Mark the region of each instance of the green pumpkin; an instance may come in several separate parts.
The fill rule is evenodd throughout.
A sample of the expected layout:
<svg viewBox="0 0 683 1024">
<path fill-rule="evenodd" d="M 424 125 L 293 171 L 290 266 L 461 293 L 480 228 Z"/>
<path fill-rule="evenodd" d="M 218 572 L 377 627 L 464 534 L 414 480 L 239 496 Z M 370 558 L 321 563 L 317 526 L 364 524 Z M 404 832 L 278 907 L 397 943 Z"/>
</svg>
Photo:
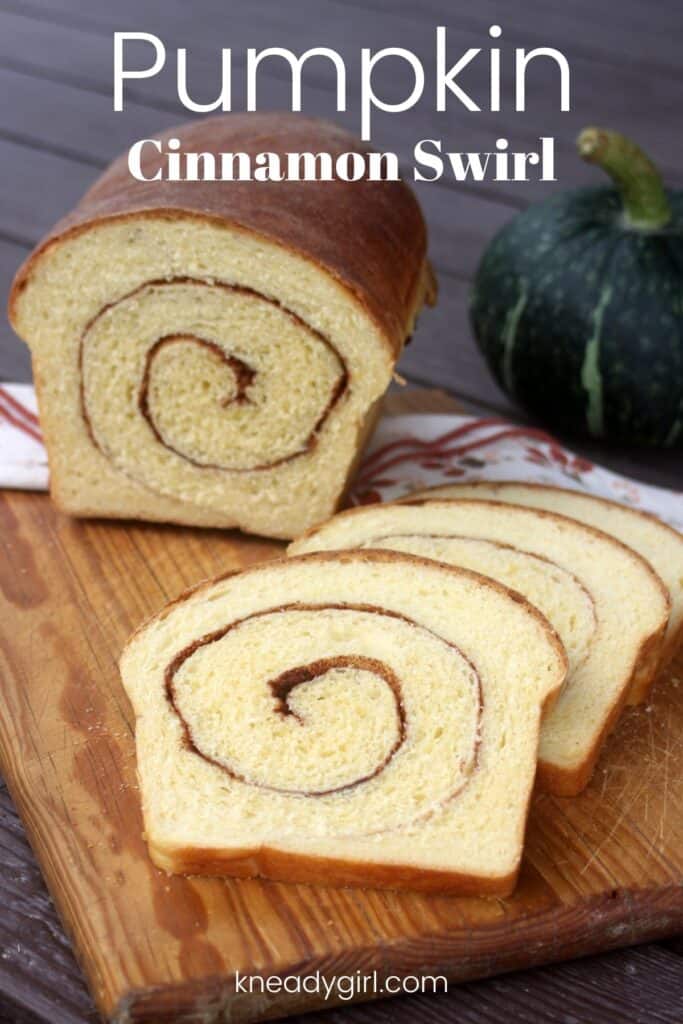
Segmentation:
<svg viewBox="0 0 683 1024">
<path fill-rule="evenodd" d="M 559 431 L 630 444 L 683 448 L 683 192 L 665 192 L 658 173 L 642 151 L 619 134 L 587 128 L 578 139 L 581 156 L 604 167 L 618 187 L 581 188 L 558 195 L 521 213 L 500 231 L 486 251 L 477 272 L 471 299 L 471 320 L 478 343 L 501 387 L 535 416 Z"/>
</svg>

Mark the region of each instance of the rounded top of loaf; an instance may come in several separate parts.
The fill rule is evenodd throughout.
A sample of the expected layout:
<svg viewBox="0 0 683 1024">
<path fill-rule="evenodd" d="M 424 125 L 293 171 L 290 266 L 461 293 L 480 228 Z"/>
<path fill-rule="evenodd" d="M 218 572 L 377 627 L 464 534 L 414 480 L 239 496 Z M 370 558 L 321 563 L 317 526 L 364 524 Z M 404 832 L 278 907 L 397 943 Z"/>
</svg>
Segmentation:
<svg viewBox="0 0 683 1024">
<path fill-rule="evenodd" d="M 128 153 L 124 153 L 110 165 L 74 208 L 42 240 L 17 273 L 9 300 L 10 319 L 14 319 L 16 300 L 29 281 L 34 263 L 44 252 L 70 235 L 111 219 L 144 216 L 190 216 L 221 222 L 261 235 L 319 265 L 352 292 L 384 330 L 396 351 L 400 351 L 407 327 L 420 305 L 425 286 L 427 233 L 420 207 L 411 189 L 402 181 L 345 181 L 337 177 L 330 181 L 211 181 L 205 182 L 137 181 L 128 170 Z M 165 152 L 168 139 L 180 139 L 180 152 L 245 153 L 252 158 L 265 151 L 285 158 L 288 153 L 329 153 L 333 160 L 345 152 L 368 153 L 368 146 L 336 124 L 296 113 L 234 113 L 199 119 L 154 135 Z M 141 159 L 143 174 L 153 174 L 161 164 L 159 151 L 146 149 Z"/>
</svg>

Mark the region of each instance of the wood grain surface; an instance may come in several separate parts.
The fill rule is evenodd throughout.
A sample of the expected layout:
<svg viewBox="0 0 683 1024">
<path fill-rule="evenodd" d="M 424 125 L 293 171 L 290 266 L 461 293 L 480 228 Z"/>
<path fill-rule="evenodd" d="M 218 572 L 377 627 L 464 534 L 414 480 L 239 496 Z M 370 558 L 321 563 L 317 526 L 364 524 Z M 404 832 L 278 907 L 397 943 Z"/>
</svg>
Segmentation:
<svg viewBox="0 0 683 1024">
<path fill-rule="evenodd" d="M 144 845 L 136 781 L 132 714 L 118 680 L 117 657 L 130 631 L 178 592 L 203 577 L 279 554 L 280 545 L 224 532 L 70 520 L 56 513 L 46 496 L 4 492 L 0 497 L 0 533 L 4 555 L 0 572 L 1 671 L 4 699 L 0 706 L 0 764 L 102 1014 L 121 1022 L 193 1021 L 230 1010 L 230 1021 L 260 1020 L 322 1005 L 321 996 L 251 997 L 235 992 L 234 972 L 268 975 L 337 974 L 377 971 L 380 979 L 387 974 L 445 974 L 453 980 L 470 979 L 622 946 L 679 932 L 683 924 L 683 711 L 679 690 L 683 669 L 680 660 L 657 684 L 650 708 L 628 711 L 607 748 L 592 783 L 582 797 L 564 800 L 540 794 L 534 800 L 520 885 L 509 900 L 466 899 L 317 888 L 261 882 L 171 878 L 153 868 Z M 398 403 L 401 408 L 425 408 L 425 395 L 408 392 Z M 436 400 L 430 408 L 447 408 L 447 400 Z"/>
</svg>

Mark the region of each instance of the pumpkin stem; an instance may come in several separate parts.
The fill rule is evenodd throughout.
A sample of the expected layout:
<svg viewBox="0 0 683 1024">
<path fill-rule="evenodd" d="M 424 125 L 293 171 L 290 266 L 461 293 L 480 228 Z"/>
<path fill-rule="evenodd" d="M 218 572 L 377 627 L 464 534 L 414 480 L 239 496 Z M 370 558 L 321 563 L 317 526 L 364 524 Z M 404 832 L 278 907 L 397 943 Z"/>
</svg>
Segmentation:
<svg viewBox="0 0 683 1024">
<path fill-rule="evenodd" d="M 671 211 L 659 171 L 642 150 L 633 142 L 618 132 L 591 127 L 583 130 L 578 137 L 577 144 L 580 156 L 588 162 L 597 164 L 611 177 L 619 190 L 623 203 L 625 221 L 628 226 L 643 230 L 656 230 L 665 226 L 671 220 Z"/>
</svg>

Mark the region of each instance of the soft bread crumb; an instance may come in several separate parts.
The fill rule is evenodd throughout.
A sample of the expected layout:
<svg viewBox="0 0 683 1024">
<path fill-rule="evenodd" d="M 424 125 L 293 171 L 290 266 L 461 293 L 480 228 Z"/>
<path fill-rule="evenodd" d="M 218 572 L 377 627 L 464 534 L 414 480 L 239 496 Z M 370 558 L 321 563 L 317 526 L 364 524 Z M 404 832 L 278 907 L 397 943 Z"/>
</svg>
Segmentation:
<svg viewBox="0 0 683 1024">
<path fill-rule="evenodd" d="M 527 806 L 534 778 L 540 716 L 545 703 L 558 692 L 566 671 L 565 655 L 550 625 L 522 599 L 474 574 L 402 554 L 382 551 L 325 553 L 269 563 L 203 586 L 169 607 L 134 635 L 121 657 L 122 678 L 137 715 L 136 741 L 146 830 L 155 862 L 172 871 L 193 870 L 319 881 L 323 863 L 326 883 L 427 887 L 466 892 L 509 892 L 519 864 Z M 282 714 L 269 681 L 314 660 L 366 658 L 362 669 L 329 667 L 288 694 L 289 714 Z M 400 682 L 400 703 L 373 666 L 373 659 Z M 174 705 L 167 700 L 168 663 L 191 647 L 171 676 Z M 399 706 L 404 716 L 405 737 L 388 760 L 401 731 Z M 193 747 L 185 746 L 185 729 L 190 728 Z"/>
<path fill-rule="evenodd" d="M 568 516 L 611 535 L 634 550 L 649 562 L 668 590 L 671 603 L 670 615 L 662 653 L 662 664 L 670 662 L 679 651 L 683 642 L 683 535 L 652 515 L 594 495 L 558 487 L 510 481 L 506 482 L 475 481 L 471 483 L 445 485 L 417 492 L 407 496 L 406 501 L 445 498 L 462 499 L 467 498 L 496 500 L 549 511 Z M 648 695 L 645 687 L 636 687 L 630 697 L 630 702 L 637 703 Z"/>
<path fill-rule="evenodd" d="M 568 652 L 571 667 L 566 686 L 543 725 L 539 752 L 541 781 L 554 792 L 569 795 L 586 786 L 603 740 L 625 701 L 634 680 L 645 687 L 654 677 L 669 610 L 665 589 L 647 563 L 627 547 L 604 534 L 566 517 L 518 506 L 488 501 L 435 499 L 392 505 L 362 507 L 340 514 L 290 546 L 291 553 L 366 546 L 400 550 L 481 571 L 518 591 L 545 614 L 558 632 Z M 497 626 L 491 622 L 492 638 L 497 635 Z"/>
<path fill-rule="evenodd" d="M 389 385 L 396 356 L 394 345 L 353 293 L 313 261 L 253 233 L 180 213 L 173 217 L 151 215 L 99 222 L 49 245 L 36 259 L 14 303 L 14 326 L 31 348 L 42 423 L 48 447 L 53 495 L 60 507 L 74 515 L 102 515 L 216 526 L 237 526 L 261 535 L 289 538 L 333 513 L 376 413 L 377 402 Z M 148 367 L 147 418 L 141 415 L 140 397 L 150 352 L 160 339 L 174 340 L 155 353 Z M 254 376 L 238 402 L 235 366 L 243 363 Z M 419 287 L 405 327 L 406 336 L 424 295 Z M 216 350 L 237 361 L 231 365 L 216 354 Z"/>
</svg>

